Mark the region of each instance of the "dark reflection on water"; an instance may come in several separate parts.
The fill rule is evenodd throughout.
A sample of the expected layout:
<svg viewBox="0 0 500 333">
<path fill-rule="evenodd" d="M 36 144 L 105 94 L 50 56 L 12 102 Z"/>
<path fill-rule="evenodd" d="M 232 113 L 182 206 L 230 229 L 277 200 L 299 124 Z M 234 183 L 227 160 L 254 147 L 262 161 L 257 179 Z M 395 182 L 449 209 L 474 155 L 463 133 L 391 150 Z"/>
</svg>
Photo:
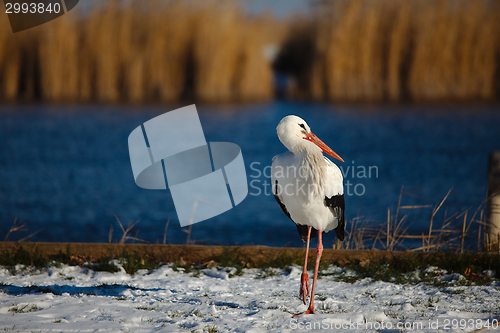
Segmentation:
<svg viewBox="0 0 500 333">
<path fill-rule="evenodd" d="M 271 195 L 264 176 L 259 176 L 271 162 L 273 156 L 286 150 L 276 138 L 275 128 L 281 118 L 291 113 L 304 118 L 318 136 L 344 158 L 345 162 L 339 164 L 346 173 L 345 182 L 349 181 L 351 196 L 346 197 L 348 220 L 362 214 L 367 220 L 384 221 L 387 215 L 387 208 L 397 206 L 401 186 L 415 189 L 411 193 L 429 199 L 424 201 L 405 196 L 403 204 L 435 204 L 453 187 L 446 206 L 449 213 L 468 208 L 476 209 L 485 198 L 487 158 L 489 152 L 500 147 L 500 113 L 497 106 L 404 106 L 326 105 L 322 104 L 275 102 L 270 104 L 226 106 L 197 106 L 207 141 L 227 141 L 237 143 L 242 150 L 251 186 L 249 195 L 239 206 L 221 215 L 193 226 L 191 239 L 204 244 L 259 244 L 275 246 L 302 246 L 295 227 L 282 213 Z M 127 138 L 130 132 L 141 123 L 157 115 L 176 108 L 172 106 L 4 106 L 0 118 L 0 238 L 4 238 L 15 218 L 25 221 L 27 231 L 15 233 L 8 238 L 13 241 L 40 229 L 30 240 L 64 242 L 107 242 L 110 229 L 113 225 L 113 241 L 123 236 L 113 214 L 125 225 L 130 221 L 141 220 L 130 234 L 151 243 L 163 242 L 165 223 L 171 218 L 166 237 L 168 243 L 184 243 L 187 235 L 179 226 L 169 191 L 144 190 L 135 186 L 128 156 Z M 409 230 L 416 233 L 428 229 L 430 209 L 422 209 L 412 213 L 414 221 Z M 334 238 L 327 235 L 329 244 Z M 371 179 L 368 171 L 371 165 Z"/>
</svg>

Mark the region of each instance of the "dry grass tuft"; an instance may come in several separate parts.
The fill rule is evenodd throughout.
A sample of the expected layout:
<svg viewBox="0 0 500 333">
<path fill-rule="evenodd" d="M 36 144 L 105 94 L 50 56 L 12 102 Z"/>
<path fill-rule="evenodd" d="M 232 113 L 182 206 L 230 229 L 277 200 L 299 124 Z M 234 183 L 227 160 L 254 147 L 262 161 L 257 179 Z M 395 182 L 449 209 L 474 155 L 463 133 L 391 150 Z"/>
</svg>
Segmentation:
<svg viewBox="0 0 500 333">
<path fill-rule="evenodd" d="M 473 251 L 498 252 L 498 241 L 490 238 L 488 231 L 489 226 L 484 213 L 486 199 L 471 215 L 467 209 L 448 215 L 448 211 L 442 212 L 444 204 L 452 190 L 451 188 L 443 199 L 433 207 L 429 205 L 402 205 L 403 196 L 415 196 L 407 191 L 402 187 L 396 211 L 387 210 L 387 220 L 382 223 L 375 223 L 360 217 L 355 218 L 348 225 L 347 236 L 344 242 L 337 242 L 332 248 L 337 249 L 374 250 L 396 251 L 400 250 L 428 252 L 440 251 L 461 253 Z M 409 212 L 432 208 L 430 215 L 428 233 L 414 234 L 407 232 L 413 222 L 410 222 L 411 214 L 402 212 Z M 437 216 L 442 217 L 442 222 L 437 221 Z"/>
</svg>

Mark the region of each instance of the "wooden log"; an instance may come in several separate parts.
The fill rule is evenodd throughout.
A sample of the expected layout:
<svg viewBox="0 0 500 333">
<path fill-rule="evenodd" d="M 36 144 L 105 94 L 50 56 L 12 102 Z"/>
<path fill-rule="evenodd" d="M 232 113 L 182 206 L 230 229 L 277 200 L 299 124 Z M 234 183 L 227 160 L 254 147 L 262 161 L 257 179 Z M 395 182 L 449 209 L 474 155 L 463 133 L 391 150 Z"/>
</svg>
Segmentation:
<svg viewBox="0 0 500 333">
<path fill-rule="evenodd" d="M 488 202 L 487 217 L 489 246 L 490 250 L 494 248 L 500 250 L 499 244 L 500 242 L 500 151 L 496 151 L 491 153 L 489 157 L 488 178 Z"/>
</svg>

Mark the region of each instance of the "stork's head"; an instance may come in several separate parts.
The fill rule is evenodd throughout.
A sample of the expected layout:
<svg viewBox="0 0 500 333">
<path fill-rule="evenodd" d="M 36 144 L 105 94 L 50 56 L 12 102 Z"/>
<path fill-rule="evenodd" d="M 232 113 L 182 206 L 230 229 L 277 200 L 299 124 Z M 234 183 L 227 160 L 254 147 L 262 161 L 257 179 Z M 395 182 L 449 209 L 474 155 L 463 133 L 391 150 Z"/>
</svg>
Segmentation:
<svg viewBox="0 0 500 333">
<path fill-rule="evenodd" d="M 311 131 L 309 126 L 301 117 L 290 115 L 283 118 L 277 126 L 277 133 L 279 139 L 288 150 L 295 154 L 305 153 L 323 152 L 343 162 L 343 159 L 330 148 L 314 134 Z"/>
</svg>

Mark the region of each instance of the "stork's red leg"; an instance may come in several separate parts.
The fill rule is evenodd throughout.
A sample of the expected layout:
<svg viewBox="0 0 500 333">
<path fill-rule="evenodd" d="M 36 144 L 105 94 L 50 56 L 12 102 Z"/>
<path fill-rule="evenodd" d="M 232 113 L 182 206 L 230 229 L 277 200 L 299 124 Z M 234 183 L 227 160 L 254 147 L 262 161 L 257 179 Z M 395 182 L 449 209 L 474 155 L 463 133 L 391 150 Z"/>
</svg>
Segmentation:
<svg viewBox="0 0 500 333">
<path fill-rule="evenodd" d="M 318 243 L 316 251 L 316 259 L 314 275 L 313 280 L 313 285 L 312 287 L 310 304 L 308 311 L 310 313 L 314 313 L 314 299 L 317 276 L 319 265 L 323 251 L 322 238 L 322 231 L 318 229 Z"/>
<path fill-rule="evenodd" d="M 304 264 L 303 272 L 301 275 L 301 283 L 300 287 L 299 298 L 302 298 L 304 304 L 306 304 L 306 297 L 309 296 L 310 289 L 309 288 L 309 278 L 307 272 L 308 251 L 309 251 L 310 236 L 312 227 L 308 225 L 308 232 L 306 244 L 306 248 Z"/>
<path fill-rule="evenodd" d="M 313 287 L 312 285 L 310 304 L 308 310 L 303 313 L 294 315 L 294 317 L 297 317 L 303 314 L 314 314 L 314 299 L 316 283 L 318 270 L 321 257 L 323 251 L 322 238 L 322 231 L 318 229 L 318 245 L 316 251 L 316 259 L 314 275 L 313 280 Z"/>
</svg>

